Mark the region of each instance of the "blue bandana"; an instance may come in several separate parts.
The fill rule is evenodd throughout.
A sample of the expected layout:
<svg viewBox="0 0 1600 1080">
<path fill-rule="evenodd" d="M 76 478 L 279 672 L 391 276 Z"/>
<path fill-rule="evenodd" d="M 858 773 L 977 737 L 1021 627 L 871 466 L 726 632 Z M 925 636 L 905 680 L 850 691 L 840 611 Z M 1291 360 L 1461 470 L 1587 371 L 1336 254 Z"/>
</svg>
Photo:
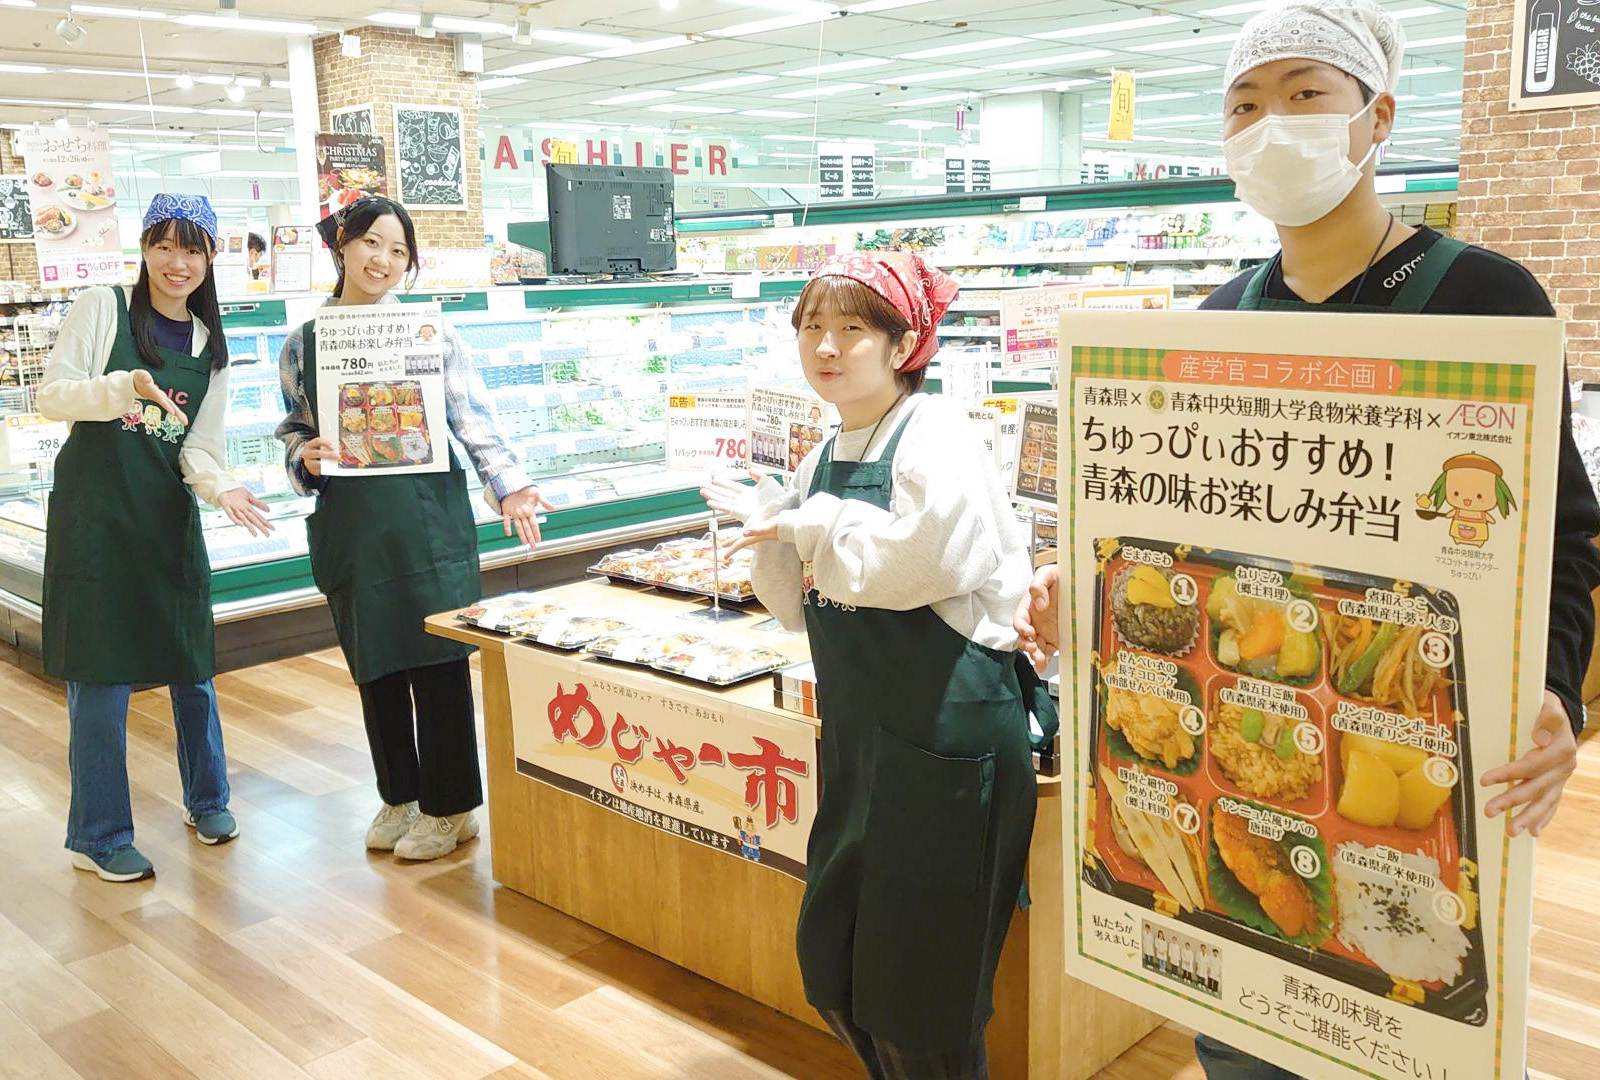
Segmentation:
<svg viewBox="0 0 1600 1080">
<path fill-rule="evenodd" d="M 204 195 L 160 193 L 153 198 L 143 218 L 143 229 L 148 230 L 152 225 L 174 219 L 187 220 L 201 227 L 211 239 L 213 246 L 217 244 L 218 223 L 215 211 Z"/>
</svg>

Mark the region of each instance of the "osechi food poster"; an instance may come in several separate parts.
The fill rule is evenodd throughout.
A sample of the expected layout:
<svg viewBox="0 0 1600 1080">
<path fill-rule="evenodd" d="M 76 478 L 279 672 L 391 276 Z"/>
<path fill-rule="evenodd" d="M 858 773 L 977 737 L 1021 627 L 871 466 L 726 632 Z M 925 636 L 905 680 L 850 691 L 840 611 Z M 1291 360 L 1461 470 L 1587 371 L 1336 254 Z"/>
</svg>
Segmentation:
<svg viewBox="0 0 1600 1080">
<path fill-rule="evenodd" d="M 323 308 L 315 318 L 318 429 L 333 439 L 340 452 L 338 462 L 324 465 L 324 473 L 343 475 L 384 475 L 445 471 L 450 463 L 446 440 L 447 420 L 443 382 L 443 322 L 439 303 L 399 304 L 352 308 Z"/>
<path fill-rule="evenodd" d="M 1073 705 L 1064 824 L 1077 849 L 1065 881 L 1069 973 L 1306 1077 L 1459 1080 L 1523 1077 L 1533 842 L 1483 814 L 1482 773 L 1529 749 L 1542 698 L 1562 371 L 1562 328 L 1554 321 L 1297 314 L 1073 312 L 1063 317 L 1060 516 L 1072 529 L 1063 574 L 1067 683 Z M 1336 342 L 1345 356 L 1306 353 L 1311 342 Z"/>
</svg>

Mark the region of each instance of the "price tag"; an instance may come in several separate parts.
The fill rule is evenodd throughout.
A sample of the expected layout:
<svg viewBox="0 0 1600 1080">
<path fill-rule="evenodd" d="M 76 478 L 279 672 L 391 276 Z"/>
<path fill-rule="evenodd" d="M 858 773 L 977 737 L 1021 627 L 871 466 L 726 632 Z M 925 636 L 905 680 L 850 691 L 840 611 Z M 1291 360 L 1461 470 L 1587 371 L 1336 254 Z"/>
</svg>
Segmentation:
<svg viewBox="0 0 1600 1080">
<path fill-rule="evenodd" d="M 9 415 L 6 419 L 7 451 L 10 463 L 16 465 L 44 463 L 52 461 L 60 451 L 68 435 L 69 425 L 62 421 L 52 421 L 38 414 Z"/>
<path fill-rule="evenodd" d="M 1022 212 L 1029 212 L 1042 211 L 1046 209 L 1046 196 L 1028 196 L 1019 198 L 1018 210 Z"/>
<path fill-rule="evenodd" d="M 795 215 L 791 212 L 774 213 L 773 218 L 773 228 L 790 228 L 794 226 L 795 222 Z"/>
<path fill-rule="evenodd" d="M 686 394 L 669 394 L 667 400 L 666 464 L 668 468 L 702 471 L 729 470 L 745 471 L 749 455 L 748 401 L 744 392 L 721 392 Z"/>
</svg>

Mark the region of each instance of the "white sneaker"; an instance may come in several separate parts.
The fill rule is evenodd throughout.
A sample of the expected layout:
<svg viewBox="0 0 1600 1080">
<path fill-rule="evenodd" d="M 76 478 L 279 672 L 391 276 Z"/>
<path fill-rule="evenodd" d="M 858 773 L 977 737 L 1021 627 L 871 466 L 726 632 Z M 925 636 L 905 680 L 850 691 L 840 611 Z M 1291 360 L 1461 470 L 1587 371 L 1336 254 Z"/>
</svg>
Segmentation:
<svg viewBox="0 0 1600 1080">
<path fill-rule="evenodd" d="M 410 830 L 419 817 L 419 806 L 414 801 L 401 805 L 385 804 L 373 820 L 366 835 L 366 847 L 370 850 L 393 851 L 397 844 Z"/>
<path fill-rule="evenodd" d="M 394 847 L 395 855 L 401 859 L 417 861 L 430 861 L 444 856 L 455 850 L 458 845 L 477 836 L 480 829 L 473 811 L 441 818 L 422 814 Z"/>
</svg>

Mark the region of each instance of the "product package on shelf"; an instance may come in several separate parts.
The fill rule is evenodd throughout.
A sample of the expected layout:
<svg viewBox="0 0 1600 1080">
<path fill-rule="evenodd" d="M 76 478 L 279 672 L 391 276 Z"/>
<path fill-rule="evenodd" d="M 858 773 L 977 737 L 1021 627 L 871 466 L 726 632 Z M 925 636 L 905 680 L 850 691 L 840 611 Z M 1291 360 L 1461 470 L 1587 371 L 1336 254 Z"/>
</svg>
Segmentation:
<svg viewBox="0 0 1600 1080">
<path fill-rule="evenodd" d="M 608 554 L 589 569 L 590 573 L 613 581 L 649 585 L 658 588 L 705 596 L 716 594 L 723 600 L 738 603 L 755 599 L 750 571 L 754 554 L 747 549 L 735 554 L 720 566 L 716 565 L 710 533 L 703 537 L 669 541 L 650 549 L 629 549 Z M 738 528 L 725 528 L 719 532 L 717 550 L 725 549 L 740 535 Z"/>
</svg>

